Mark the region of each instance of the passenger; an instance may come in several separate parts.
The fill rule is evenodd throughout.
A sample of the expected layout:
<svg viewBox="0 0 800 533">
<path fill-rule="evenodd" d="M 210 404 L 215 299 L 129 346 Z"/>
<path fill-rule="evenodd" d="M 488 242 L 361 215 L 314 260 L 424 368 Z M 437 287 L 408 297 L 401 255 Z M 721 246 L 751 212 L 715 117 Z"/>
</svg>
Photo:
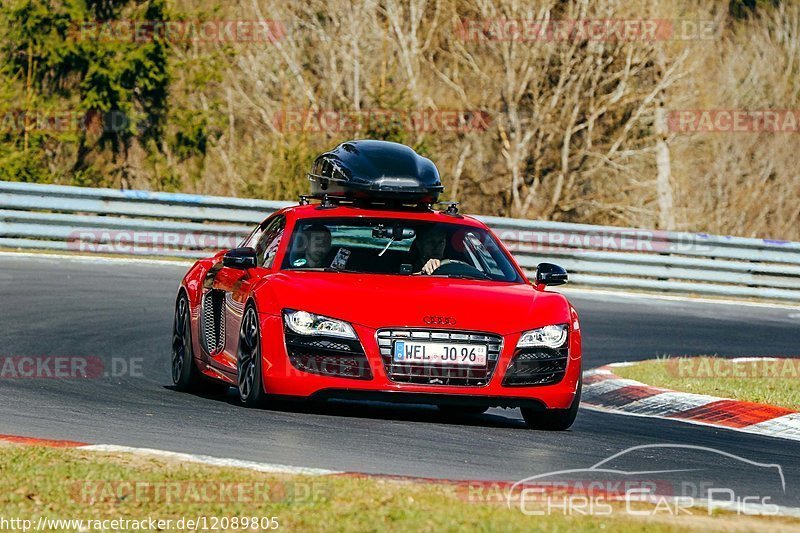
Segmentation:
<svg viewBox="0 0 800 533">
<path fill-rule="evenodd" d="M 305 249 L 304 258 L 295 262 L 295 266 L 301 266 L 305 268 L 321 268 L 329 265 L 325 264 L 331 250 L 332 240 L 331 232 L 326 226 L 319 224 L 313 224 L 304 229 L 302 233 L 306 244 Z"/>
</svg>

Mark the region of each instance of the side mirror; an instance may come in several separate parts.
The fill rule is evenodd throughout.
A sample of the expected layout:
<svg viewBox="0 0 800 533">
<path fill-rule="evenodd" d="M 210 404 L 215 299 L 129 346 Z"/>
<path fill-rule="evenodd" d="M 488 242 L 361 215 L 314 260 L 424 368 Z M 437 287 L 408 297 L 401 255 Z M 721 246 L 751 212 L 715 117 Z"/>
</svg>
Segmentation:
<svg viewBox="0 0 800 533">
<path fill-rule="evenodd" d="M 243 247 L 241 248 L 234 248 L 225 253 L 223 260 L 223 266 L 238 269 L 247 270 L 245 269 L 255 268 L 257 264 L 257 255 L 255 249 L 248 247 Z"/>
<path fill-rule="evenodd" d="M 553 286 L 562 285 L 568 283 L 568 273 L 563 267 L 549 263 L 539 263 L 537 267 L 535 278 L 536 285 Z"/>
</svg>

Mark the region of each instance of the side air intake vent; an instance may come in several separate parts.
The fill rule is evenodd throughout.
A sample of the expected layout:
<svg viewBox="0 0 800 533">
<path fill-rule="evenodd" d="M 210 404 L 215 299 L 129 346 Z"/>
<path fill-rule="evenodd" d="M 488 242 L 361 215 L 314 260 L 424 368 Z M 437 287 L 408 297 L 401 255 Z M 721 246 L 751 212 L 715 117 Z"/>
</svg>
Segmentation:
<svg viewBox="0 0 800 533">
<path fill-rule="evenodd" d="M 203 346 L 208 353 L 214 353 L 220 351 L 224 347 L 225 331 L 224 296 L 224 292 L 217 290 L 211 290 L 204 296 L 202 306 L 201 322 L 202 340 Z"/>
</svg>

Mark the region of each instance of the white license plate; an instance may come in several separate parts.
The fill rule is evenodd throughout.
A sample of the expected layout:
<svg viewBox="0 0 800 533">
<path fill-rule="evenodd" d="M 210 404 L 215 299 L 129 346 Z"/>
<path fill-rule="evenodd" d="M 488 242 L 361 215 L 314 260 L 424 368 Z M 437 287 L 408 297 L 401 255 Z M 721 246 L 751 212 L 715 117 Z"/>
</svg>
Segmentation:
<svg viewBox="0 0 800 533">
<path fill-rule="evenodd" d="M 393 359 L 394 363 L 449 365 L 478 366 L 487 366 L 487 347 L 484 345 L 418 342 L 399 340 L 394 342 Z"/>
</svg>

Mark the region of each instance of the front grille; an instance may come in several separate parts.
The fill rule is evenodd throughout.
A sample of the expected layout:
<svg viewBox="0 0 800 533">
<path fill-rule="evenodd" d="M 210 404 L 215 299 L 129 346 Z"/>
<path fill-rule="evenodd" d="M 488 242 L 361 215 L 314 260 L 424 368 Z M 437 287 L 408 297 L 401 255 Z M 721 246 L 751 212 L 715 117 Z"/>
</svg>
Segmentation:
<svg viewBox="0 0 800 533">
<path fill-rule="evenodd" d="M 502 347 L 502 337 L 488 333 L 450 330 L 388 329 L 378 331 L 377 339 L 388 378 L 395 382 L 434 385 L 469 386 L 483 386 L 487 385 L 495 369 Z M 451 342 L 461 344 L 487 345 L 487 367 L 471 367 L 460 365 L 435 365 L 395 363 L 392 356 L 394 340 L 407 340 L 429 342 Z"/>
<path fill-rule="evenodd" d="M 363 379 L 372 379 L 372 374 L 365 353 L 359 341 L 332 337 L 309 337 L 295 334 L 285 328 L 285 335 L 287 351 L 290 361 L 294 367 L 305 372 L 325 375 Z"/>
<path fill-rule="evenodd" d="M 202 311 L 202 322 L 201 327 L 203 334 L 202 338 L 204 347 L 208 353 L 213 353 L 220 350 L 224 347 L 225 335 L 225 315 L 223 311 L 223 304 L 224 292 L 211 289 L 203 298 Z"/>
<path fill-rule="evenodd" d="M 517 349 L 505 375 L 502 385 L 509 386 L 526 386 L 547 385 L 560 382 L 565 376 L 568 357 L 568 343 L 561 349 L 537 348 L 527 348 Z"/>
</svg>

